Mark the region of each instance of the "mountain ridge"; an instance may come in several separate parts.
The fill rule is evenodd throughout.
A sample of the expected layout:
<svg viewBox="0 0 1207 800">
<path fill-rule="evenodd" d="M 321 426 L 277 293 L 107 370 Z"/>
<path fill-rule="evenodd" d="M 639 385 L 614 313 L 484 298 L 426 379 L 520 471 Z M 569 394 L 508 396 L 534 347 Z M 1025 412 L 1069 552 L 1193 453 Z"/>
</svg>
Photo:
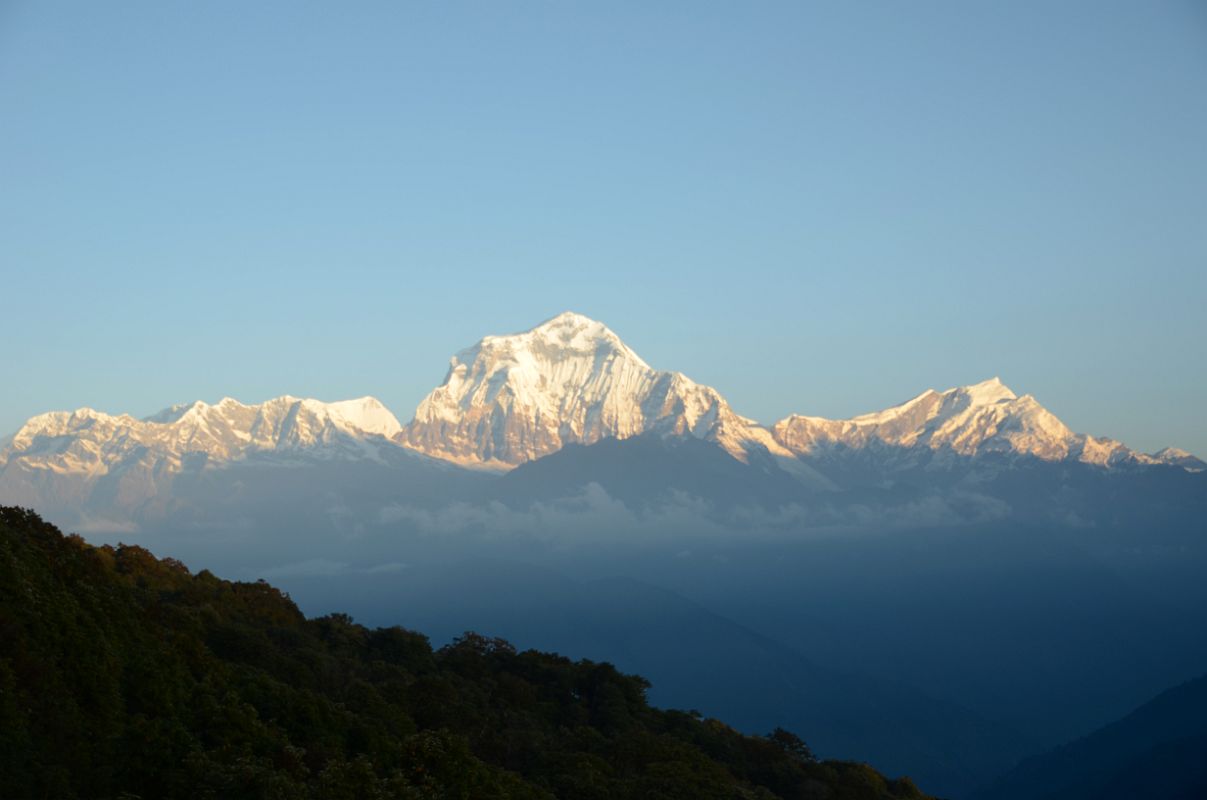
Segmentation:
<svg viewBox="0 0 1207 800">
<path fill-rule="evenodd" d="M 906 402 L 884 410 L 838 420 L 792 414 L 771 426 L 776 439 L 799 455 L 808 456 L 840 446 L 845 448 L 885 445 L 896 447 L 919 447 L 966 456 L 996 453 L 1030 456 L 1049 461 L 1074 460 L 1107 468 L 1132 461 L 1137 464 L 1173 464 L 1190 469 L 1199 468 L 1190 454 L 1170 448 L 1151 454 L 1140 453 L 1115 440 L 1075 433 L 1029 394 L 1017 395 L 996 377 L 985 381 L 940 392 L 930 389 Z"/>
<path fill-rule="evenodd" d="M 381 402 L 369 397 L 331 403 L 285 395 L 257 404 L 245 404 L 228 397 L 213 405 L 200 401 L 172 406 L 140 420 L 127 414 L 112 415 L 86 407 L 67 412 L 50 412 L 30 418 L 12 437 L 7 448 L 0 456 L 0 464 L 8 464 L 15 458 L 29 460 L 46 469 L 63 473 L 93 473 L 136 463 L 176 470 L 189 455 L 203 454 L 206 460 L 221 463 L 243 458 L 252 452 L 317 449 L 329 455 L 349 446 L 375 438 L 385 442 L 402 427 Z M 364 447 L 352 447 L 353 455 L 371 455 Z"/>
<path fill-rule="evenodd" d="M 975 800 L 1082 800 L 1146 796 L 1180 798 L 1200 797 L 1207 788 L 1207 763 L 1201 758 L 1207 743 L 1207 724 L 1203 718 L 1207 707 L 1207 676 L 1200 676 L 1163 691 L 1124 716 L 1066 744 L 1027 759 L 973 796 Z"/>
<path fill-rule="evenodd" d="M 226 397 L 213 405 L 200 401 L 172 406 L 142 419 L 85 408 L 37 415 L 0 443 L 0 470 L 14 464 L 59 474 L 94 475 L 135 467 L 172 472 L 191 466 L 217 467 L 257 454 L 276 452 L 307 458 L 381 458 L 383 450 L 395 448 L 469 468 L 505 471 L 558 451 L 566 445 L 650 435 L 710 441 L 739 461 L 765 460 L 813 488 L 835 488 L 816 466 L 847 451 L 891 450 L 898 461 L 902 450 L 951 456 L 1010 455 L 1052 461 L 1074 460 L 1101 467 L 1167 465 L 1200 472 L 1207 463 L 1174 446 L 1147 455 L 1114 440 L 1075 433 L 1029 394 L 1017 395 L 997 378 L 940 392 L 930 389 L 895 407 L 840 420 L 794 413 L 767 426 L 738 414 L 718 391 L 677 372 L 655 370 L 603 323 L 566 311 L 525 332 L 484 338 L 454 355 L 444 381 L 421 402 L 405 426 L 375 397 L 329 403 L 286 395 L 251 405 Z"/>
<path fill-rule="evenodd" d="M 523 333 L 488 337 L 454 355 L 444 382 L 424 399 L 397 441 L 429 455 L 463 463 L 509 467 L 555 452 L 567 443 L 590 444 L 605 438 L 621 438 L 653 432 L 668 436 L 691 436 L 715 441 L 734 457 L 744 461 L 757 449 L 778 456 L 789 456 L 758 423 L 736 414 L 717 390 L 693 382 L 680 372 L 655 371 L 605 325 L 573 312 L 564 312 Z"/>
</svg>

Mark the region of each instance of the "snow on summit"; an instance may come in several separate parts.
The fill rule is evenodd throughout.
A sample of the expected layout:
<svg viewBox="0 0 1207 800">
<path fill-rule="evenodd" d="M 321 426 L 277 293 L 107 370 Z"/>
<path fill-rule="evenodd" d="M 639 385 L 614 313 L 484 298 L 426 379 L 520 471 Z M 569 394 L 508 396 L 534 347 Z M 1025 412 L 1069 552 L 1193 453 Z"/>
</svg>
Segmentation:
<svg viewBox="0 0 1207 800">
<path fill-rule="evenodd" d="M 413 420 L 398 438 L 401 442 L 426 454 L 468 464 L 516 465 L 556 451 L 568 443 L 590 444 L 606 437 L 625 438 L 650 432 L 714 440 L 742 461 L 753 447 L 788 456 L 760 426 L 735 414 L 720 394 L 677 373 L 654 370 L 604 324 L 572 312 L 565 312 L 525 332 L 503 336 L 489 336 L 453 356 L 445 381 L 421 402 Z"/>
<path fill-rule="evenodd" d="M 972 456 L 994 453 L 1029 456 L 1050 461 L 1070 459 L 1107 467 L 1124 462 L 1145 463 L 1174 463 L 1173 459 L 1139 454 L 1117 441 L 1075 433 L 1030 395 L 1018 396 L 996 377 L 979 383 L 942 392 L 929 390 L 896 407 L 843 420 L 793 415 L 772 426 L 774 437 L 788 449 L 804 457 L 822 455 L 840 448 L 857 449 L 869 447 L 914 448 Z"/>
<path fill-rule="evenodd" d="M 369 397 L 334 403 L 284 396 L 250 406 L 227 397 L 213 406 L 201 401 L 173 406 L 141 420 L 124 414 L 116 416 L 86 408 L 70 412 L 53 412 L 33 417 L 13 436 L 0 456 L 0 464 L 15 464 L 65 474 L 102 474 L 137 463 L 172 472 L 179 470 L 186 459 L 201 457 L 206 464 L 222 464 L 254 453 L 288 450 L 324 449 L 330 452 L 342 445 L 344 452 L 360 455 L 365 451 L 357 444 L 366 439 L 388 440 L 402 429 L 396 418 L 376 399 Z"/>
</svg>

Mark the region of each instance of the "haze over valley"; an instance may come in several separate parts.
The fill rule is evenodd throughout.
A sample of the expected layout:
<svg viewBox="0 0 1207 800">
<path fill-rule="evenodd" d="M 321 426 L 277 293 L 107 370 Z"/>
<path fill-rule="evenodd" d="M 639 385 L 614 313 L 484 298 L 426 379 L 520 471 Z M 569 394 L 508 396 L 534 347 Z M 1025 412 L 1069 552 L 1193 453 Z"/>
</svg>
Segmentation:
<svg viewBox="0 0 1207 800">
<path fill-rule="evenodd" d="M 173 406 L 144 420 L 84 408 L 34 416 L 0 450 L 0 501 L 41 509 L 49 519 L 94 541 L 136 543 L 230 577 L 269 578 L 312 614 L 345 611 L 372 625 L 406 625 L 446 642 L 466 630 L 486 630 L 522 645 L 613 662 L 652 679 L 654 702 L 698 709 L 755 733 L 778 726 L 809 731 L 811 745 L 824 756 L 867 760 L 892 773 L 907 772 L 933 791 L 959 796 L 989 782 L 1023 757 L 1109 722 L 1168 686 L 1197 675 L 1207 658 L 1202 527 L 1207 500 L 1205 463 L 1176 447 L 1144 454 L 1110 438 L 1073 432 L 1030 395 L 1018 395 L 998 378 L 940 391 L 928 389 L 895 407 L 841 421 L 800 414 L 765 425 L 743 416 L 718 392 L 679 373 L 655 370 L 601 322 L 567 311 L 519 335 L 488 336 L 452 357 L 447 375 L 405 424 L 373 397 L 331 403 L 285 396 L 254 405 L 228 398 Z"/>
</svg>

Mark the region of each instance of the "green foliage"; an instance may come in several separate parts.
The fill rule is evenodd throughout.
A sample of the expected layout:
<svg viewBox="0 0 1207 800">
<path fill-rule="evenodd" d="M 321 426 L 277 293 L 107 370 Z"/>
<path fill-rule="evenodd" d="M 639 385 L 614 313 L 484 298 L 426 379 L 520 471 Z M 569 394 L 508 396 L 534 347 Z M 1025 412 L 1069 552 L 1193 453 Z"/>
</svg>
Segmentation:
<svg viewBox="0 0 1207 800">
<path fill-rule="evenodd" d="M 398 628 L 368 630 L 341 614 L 307 621 L 287 596 L 265 583 L 229 583 L 134 547 L 98 548 L 62 534 L 27 510 L 0 507 L 0 782 L 5 796 L 36 798 L 268 798 L 460 800 L 751 798 L 923 798 L 908 780 L 890 782 L 865 765 L 816 761 L 800 738 L 779 729 L 767 738 L 745 736 L 697 714 L 652 709 L 646 701 L 647 682 L 606 665 L 530 651 L 519 653 L 507 642 L 470 633 L 434 652 L 425 636 Z"/>
<path fill-rule="evenodd" d="M 790 756 L 804 763 L 812 763 L 818 760 L 806 743 L 797 735 L 778 726 L 766 737 L 780 747 Z"/>
</svg>

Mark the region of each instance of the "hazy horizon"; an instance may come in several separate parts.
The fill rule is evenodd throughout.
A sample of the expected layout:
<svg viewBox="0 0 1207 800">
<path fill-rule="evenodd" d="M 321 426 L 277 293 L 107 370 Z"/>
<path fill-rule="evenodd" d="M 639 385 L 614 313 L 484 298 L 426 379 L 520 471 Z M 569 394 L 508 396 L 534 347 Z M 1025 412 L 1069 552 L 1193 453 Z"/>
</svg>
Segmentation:
<svg viewBox="0 0 1207 800">
<path fill-rule="evenodd" d="M 246 405 L 253 405 L 283 396 L 308 397 L 327 402 L 332 402 L 352 399 L 363 396 L 373 396 L 382 401 L 387 408 L 401 423 L 406 424 L 411 418 L 418 401 L 407 409 L 401 409 L 393 406 L 381 396 L 354 392 L 337 397 L 316 397 L 312 394 L 281 392 L 255 397 L 238 396 L 227 393 L 210 393 L 202 396 L 184 399 L 177 399 L 155 405 L 141 407 L 137 410 L 94 407 L 95 410 L 114 415 L 129 414 L 137 418 L 145 418 L 174 406 L 200 401 L 213 404 L 226 397 L 230 397 Z M 995 374 L 968 380 L 961 384 L 950 386 L 927 386 L 918 388 L 878 407 L 868 407 L 840 415 L 829 415 L 834 419 L 844 419 L 856 416 L 862 413 L 879 411 L 912 399 L 926 390 L 942 391 L 992 380 L 999 380 L 1018 395 L 1035 394 L 1025 389 L 1011 385 L 1010 381 Z M 1174 442 L 1148 448 L 1138 447 L 1134 443 L 1108 433 L 1097 431 L 1083 431 L 1075 428 L 1076 432 L 1116 439 L 1143 452 L 1154 452 L 1169 446 L 1189 449 L 1196 454 L 1207 450 L 1196 451 L 1182 444 Z M 768 426 L 792 414 L 798 414 L 816 416 L 825 416 L 810 408 L 801 408 L 791 409 L 777 418 L 756 419 L 759 423 Z M 70 411 L 83 407 L 93 407 L 79 403 L 58 408 L 47 408 L 42 411 Z M 8 435 L 16 431 L 28 417 L 25 417 L 3 435 Z M 489 336 L 506 335 L 522 332 L 522 330 L 484 334 Z M 675 372 L 680 370 L 651 365 L 664 371 Z M 728 393 L 715 386 L 713 387 L 728 397 Z M 744 408 L 734 407 L 740 413 L 746 413 Z M 433 389 L 440 384 L 438 380 L 431 385 Z M 1043 404 L 1043 398 L 1036 398 Z"/>
</svg>

